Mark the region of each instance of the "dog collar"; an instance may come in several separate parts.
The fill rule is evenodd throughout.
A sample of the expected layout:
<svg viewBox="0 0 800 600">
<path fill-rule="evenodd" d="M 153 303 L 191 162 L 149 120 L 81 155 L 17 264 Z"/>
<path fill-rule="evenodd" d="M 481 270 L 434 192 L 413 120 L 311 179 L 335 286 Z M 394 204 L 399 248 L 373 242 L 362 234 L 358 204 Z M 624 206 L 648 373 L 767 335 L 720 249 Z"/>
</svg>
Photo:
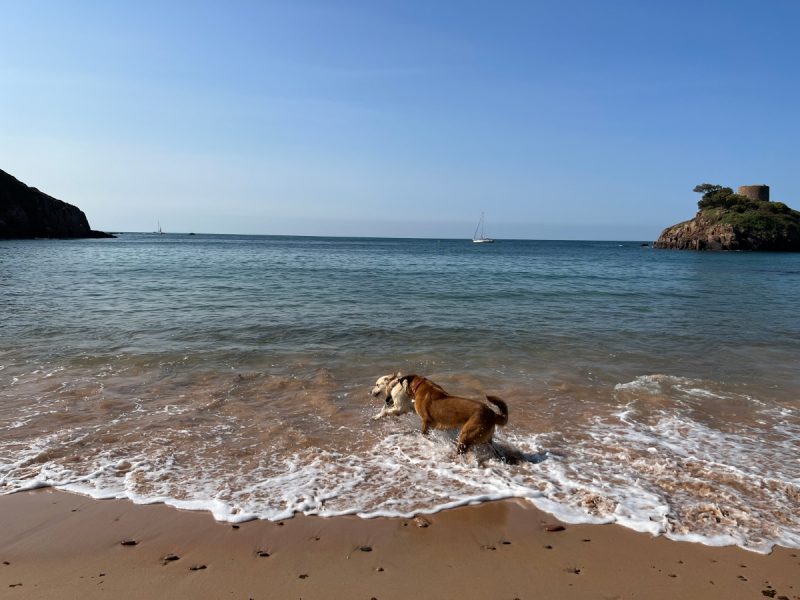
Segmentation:
<svg viewBox="0 0 800 600">
<path fill-rule="evenodd" d="M 416 395 L 416 393 L 418 389 L 423 381 L 423 378 L 416 378 L 416 380 L 410 387 L 412 394 L 412 395 Z"/>
</svg>

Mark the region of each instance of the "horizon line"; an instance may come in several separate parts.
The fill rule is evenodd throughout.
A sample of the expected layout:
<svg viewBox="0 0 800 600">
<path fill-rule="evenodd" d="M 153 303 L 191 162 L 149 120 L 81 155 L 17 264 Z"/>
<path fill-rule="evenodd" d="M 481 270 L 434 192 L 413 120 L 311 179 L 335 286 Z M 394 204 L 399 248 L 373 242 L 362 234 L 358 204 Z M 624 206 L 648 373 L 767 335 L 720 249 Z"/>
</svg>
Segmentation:
<svg viewBox="0 0 800 600">
<path fill-rule="evenodd" d="M 202 232 L 184 232 L 174 231 L 168 232 L 136 231 L 100 230 L 115 235 L 125 235 L 129 234 L 158 236 L 165 235 L 188 236 L 196 235 L 211 236 L 267 237 L 327 238 L 336 239 L 356 239 L 399 240 L 458 241 L 473 242 L 472 238 L 466 237 L 449 237 L 445 236 L 429 237 L 389 236 L 341 235 L 321 235 L 299 234 L 267 233 L 224 233 Z M 634 242 L 641 243 L 654 241 L 645 239 L 595 239 L 573 238 L 505 238 L 492 237 L 495 242 L 501 241 L 514 242 L 521 241 L 566 242 L 572 241 L 579 242 Z"/>
</svg>

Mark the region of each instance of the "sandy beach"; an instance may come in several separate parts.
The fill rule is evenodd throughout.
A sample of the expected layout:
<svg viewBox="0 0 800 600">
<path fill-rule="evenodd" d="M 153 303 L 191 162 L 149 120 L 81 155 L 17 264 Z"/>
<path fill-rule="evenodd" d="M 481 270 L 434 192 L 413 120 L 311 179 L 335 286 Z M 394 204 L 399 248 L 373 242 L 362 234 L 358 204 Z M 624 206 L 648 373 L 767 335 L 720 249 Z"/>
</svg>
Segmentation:
<svg viewBox="0 0 800 600">
<path fill-rule="evenodd" d="M 237 524 L 215 522 L 209 513 L 180 511 L 162 504 L 138 505 L 122 500 L 98 500 L 48 489 L 0 496 L 0 587 L 3 598 L 287 598 L 318 599 L 490 598 L 505 599 L 634 598 L 663 599 L 800 598 L 800 551 L 778 547 L 767 556 L 732 547 L 716 548 L 637 533 L 616 525 L 566 525 L 520 501 L 503 501 L 462 508 L 414 519 L 361 519 L 357 517 L 324 518 L 299 516 L 281 522 L 253 521 Z"/>
</svg>

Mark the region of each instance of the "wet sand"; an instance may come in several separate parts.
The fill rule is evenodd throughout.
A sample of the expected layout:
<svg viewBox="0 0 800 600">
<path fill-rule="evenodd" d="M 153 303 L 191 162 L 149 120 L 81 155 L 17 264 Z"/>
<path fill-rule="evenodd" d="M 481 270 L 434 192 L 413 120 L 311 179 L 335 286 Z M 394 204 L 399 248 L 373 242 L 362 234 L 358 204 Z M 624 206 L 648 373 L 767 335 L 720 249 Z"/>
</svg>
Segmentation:
<svg viewBox="0 0 800 600">
<path fill-rule="evenodd" d="M 800 599 L 800 550 L 777 548 L 767 556 L 732 547 L 716 548 L 652 537 L 614 525 L 566 525 L 520 501 L 502 501 L 451 510 L 417 519 L 362 519 L 355 517 L 324 518 L 300 516 L 282 522 L 252 521 L 237 525 L 215 522 L 209 513 L 180 511 L 164 505 L 138 505 L 122 500 L 98 500 L 48 489 L 0 496 L 0 598 L 273 598 L 389 600 L 414 598 L 569 599 L 588 598 L 707 599 L 757 598 Z"/>
</svg>

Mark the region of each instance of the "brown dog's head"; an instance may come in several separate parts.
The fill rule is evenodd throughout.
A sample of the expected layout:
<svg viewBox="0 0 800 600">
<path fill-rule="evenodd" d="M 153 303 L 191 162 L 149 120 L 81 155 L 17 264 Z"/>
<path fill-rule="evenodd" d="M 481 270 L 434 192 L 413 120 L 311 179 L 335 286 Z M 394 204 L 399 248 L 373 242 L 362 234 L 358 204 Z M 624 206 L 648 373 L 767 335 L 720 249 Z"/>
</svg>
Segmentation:
<svg viewBox="0 0 800 600">
<path fill-rule="evenodd" d="M 420 377 L 415 374 L 401 375 L 399 372 L 396 384 L 400 385 L 405 393 L 414 399 L 414 391 L 411 386 L 414 379 Z M 424 380 L 424 377 L 419 379 Z"/>
</svg>

